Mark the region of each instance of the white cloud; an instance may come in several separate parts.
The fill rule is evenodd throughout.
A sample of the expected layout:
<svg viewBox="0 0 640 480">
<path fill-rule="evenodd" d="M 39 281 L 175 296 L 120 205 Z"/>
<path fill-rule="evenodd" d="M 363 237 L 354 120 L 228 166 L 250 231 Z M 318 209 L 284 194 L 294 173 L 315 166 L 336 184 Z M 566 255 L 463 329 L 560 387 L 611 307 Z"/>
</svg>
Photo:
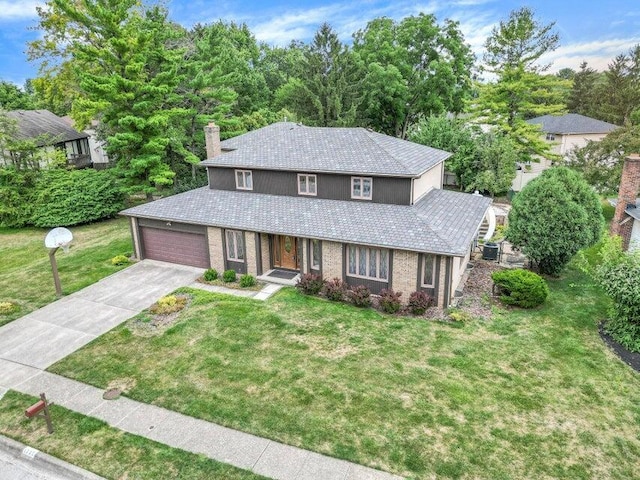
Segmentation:
<svg viewBox="0 0 640 480">
<path fill-rule="evenodd" d="M 12 20 L 34 18 L 37 16 L 36 7 L 44 4 L 40 1 L 25 0 L 19 1 L 12 1 L 0 0 L 0 20 Z"/>
<path fill-rule="evenodd" d="M 563 68 L 572 68 L 577 70 L 582 62 L 586 61 L 591 68 L 602 71 L 607 69 L 608 65 L 613 59 L 616 56 L 623 53 L 628 53 L 631 48 L 640 42 L 640 36 L 628 38 L 622 38 L 569 44 L 560 47 L 553 52 L 545 55 L 540 59 L 543 64 L 553 62 L 550 72 L 556 72 Z"/>
</svg>

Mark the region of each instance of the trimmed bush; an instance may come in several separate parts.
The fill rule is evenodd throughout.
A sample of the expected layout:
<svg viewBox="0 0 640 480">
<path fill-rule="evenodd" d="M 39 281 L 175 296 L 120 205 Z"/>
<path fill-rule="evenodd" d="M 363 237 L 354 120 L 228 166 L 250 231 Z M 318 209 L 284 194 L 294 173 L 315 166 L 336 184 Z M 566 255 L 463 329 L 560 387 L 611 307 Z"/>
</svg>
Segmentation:
<svg viewBox="0 0 640 480">
<path fill-rule="evenodd" d="M 13 313 L 18 310 L 19 307 L 15 303 L 6 301 L 2 301 L 4 302 L 0 302 L 0 315 L 7 315 Z"/>
<path fill-rule="evenodd" d="M 33 201 L 33 209 L 31 223 L 38 227 L 68 226 L 86 223 L 113 217 L 124 207 L 125 195 L 111 170 L 98 171 L 91 169 L 78 170 L 54 169 L 44 170 L 37 181 Z"/>
<path fill-rule="evenodd" d="M 116 266 L 120 266 L 125 265 L 130 263 L 130 261 L 128 257 L 124 255 L 118 255 L 114 257 L 111 260 L 112 265 Z"/>
<path fill-rule="evenodd" d="M 321 291 L 325 283 L 321 276 L 316 274 L 311 273 L 307 273 L 302 275 L 296 284 L 296 288 L 302 293 L 308 295 L 318 295 Z"/>
<path fill-rule="evenodd" d="M 433 306 L 435 302 L 432 296 L 423 291 L 415 291 L 410 294 L 408 305 L 408 309 L 411 314 L 416 315 L 423 315 L 429 307 Z"/>
<path fill-rule="evenodd" d="M 401 303 L 400 298 L 403 292 L 396 292 L 392 289 L 383 289 L 380 293 L 379 307 L 383 311 L 390 314 L 397 313 L 401 307 Z"/>
<path fill-rule="evenodd" d="M 543 304 L 549 293 L 549 289 L 544 279 L 535 273 L 528 270 L 520 269 L 507 270 L 497 271 L 492 274 L 492 279 L 497 287 L 500 295 L 500 300 L 505 304 L 518 306 L 524 308 L 533 308 Z"/>
<path fill-rule="evenodd" d="M 168 295 L 161 298 L 149 309 L 151 313 L 161 315 L 165 315 L 170 314 L 182 310 L 186 305 L 188 299 L 184 296 Z"/>
<path fill-rule="evenodd" d="M 337 277 L 325 283 L 324 288 L 324 293 L 327 298 L 332 301 L 342 301 L 344 298 L 347 290 L 347 286 L 345 282 Z"/>
<path fill-rule="evenodd" d="M 245 274 L 240 277 L 239 283 L 240 287 L 244 288 L 248 288 L 252 287 L 256 285 L 256 280 L 254 276 L 249 274 Z"/>
<path fill-rule="evenodd" d="M 224 271 L 223 276 L 222 278 L 225 283 L 235 282 L 237 277 L 237 275 L 235 271 L 231 269 L 229 270 Z"/>
<path fill-rule="evenodd" d="M 204 272 L 203 277 L 204 281 L 210 282 L 218 279 L 218 274 L 217 270 L 213 269 L 208 269 Z"/>
<path fill-rule="evenodd" d="M 348 296 L 355 306 L 363 308 L 371 306 L 372 302 L 371 297 L 371 293 L 368 287 L 363 285 L 359 285 L 348 291 Z"/>
</svg>

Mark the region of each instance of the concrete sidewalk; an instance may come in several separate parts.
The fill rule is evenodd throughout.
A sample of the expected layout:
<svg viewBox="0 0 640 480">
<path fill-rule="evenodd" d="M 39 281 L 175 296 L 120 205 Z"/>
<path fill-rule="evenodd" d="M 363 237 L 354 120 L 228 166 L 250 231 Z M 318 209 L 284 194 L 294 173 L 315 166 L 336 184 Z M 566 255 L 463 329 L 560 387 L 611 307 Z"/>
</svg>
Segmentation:
<svg viewBox="0 0 640 480">
<path fill-rule="evenodd" d="M 401 477 L 270 440 L 201 420 L 175 412 L 122 397 L 116 400 L 103 400 L 104 391 L 91 386 L 31 367 L 0 359 L 0 386 L 36 396 L 43 392 L 47 393 L 47 398 L 59 405 L 80 413 L 101 419 L 110 425 L 130 433 L 142 436 L 170 446 L 206 456 L 215 460 L 249 470 L 274 479 L 285 480 L 303 479 L 342 480 L 397 480 Z"/>
<path fill-rule="evenodd" d="M 401 478 L 390 474 L 266 439 L 125 398 L 108 401 L 102 398 L 103 390 L 43 371 L 48 367 L 149 306 L 159 298 L 182 286 L 188 285 L 197 288 L 209 287 L 193 282 L 203 273 L 202 269 L 144 260 L 69 296 L 65 297 L 0 328 L 0 397 L 8 388 L 36 396 L 44 391 L 50 401 L 74 411 L 104 420 L 111 426 L 178 448 L 196 453 L 276 479 L 371 480 L 388 480 Z M 250 297 L 264 300 L 281 287 L 277 285 L 268 285 L 259 292 L 250 292 Z M 238 295 L 246 292 L 212 287 L 203 289 Z"/>
</svg>

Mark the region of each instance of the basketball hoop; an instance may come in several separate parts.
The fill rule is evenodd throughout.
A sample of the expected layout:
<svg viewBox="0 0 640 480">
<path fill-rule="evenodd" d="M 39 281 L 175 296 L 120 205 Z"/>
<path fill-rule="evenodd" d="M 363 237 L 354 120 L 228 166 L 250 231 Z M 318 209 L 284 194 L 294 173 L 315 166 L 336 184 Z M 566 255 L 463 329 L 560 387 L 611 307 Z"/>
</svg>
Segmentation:
<svg viewBox="0 0 640 480">
<path fill-rule="evenodd" d="M 63 227 L 56 227 L 49 232 L 45 238 L 45 247 L 49 249 L 49 254 L 57 297 L 62 296 L 62 290 L 60 282 L 55 254 L 59 248 L 62 248 L 64 253 L 68 253 L 73 236 L 69 230 Z"/>
</svg>

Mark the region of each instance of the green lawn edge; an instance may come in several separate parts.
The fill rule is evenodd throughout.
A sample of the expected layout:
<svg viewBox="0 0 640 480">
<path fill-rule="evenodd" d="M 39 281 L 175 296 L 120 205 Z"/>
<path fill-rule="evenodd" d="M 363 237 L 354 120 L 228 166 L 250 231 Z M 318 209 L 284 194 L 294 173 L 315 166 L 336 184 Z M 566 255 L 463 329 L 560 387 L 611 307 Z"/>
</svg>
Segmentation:
<svg viewBox="0 0 640 480">
<path fill-rule="evenodd" d="M 44 419 L 27 419 L 24 415 L 25 408 L 37 401 L 36 397 L 9 390 L 0 401 L 0 433 L 8 437 L 109 479 L 157 479 L 162 478 L 207 480 L 215 478 L 234 480 L 259 480 L 265 477 L 199 455 L 175 448 L 111 427 L 104 421 L 77 413 L 55 404 L 50 409 L 55 433 L 48 435 Z"/>
</svg>

